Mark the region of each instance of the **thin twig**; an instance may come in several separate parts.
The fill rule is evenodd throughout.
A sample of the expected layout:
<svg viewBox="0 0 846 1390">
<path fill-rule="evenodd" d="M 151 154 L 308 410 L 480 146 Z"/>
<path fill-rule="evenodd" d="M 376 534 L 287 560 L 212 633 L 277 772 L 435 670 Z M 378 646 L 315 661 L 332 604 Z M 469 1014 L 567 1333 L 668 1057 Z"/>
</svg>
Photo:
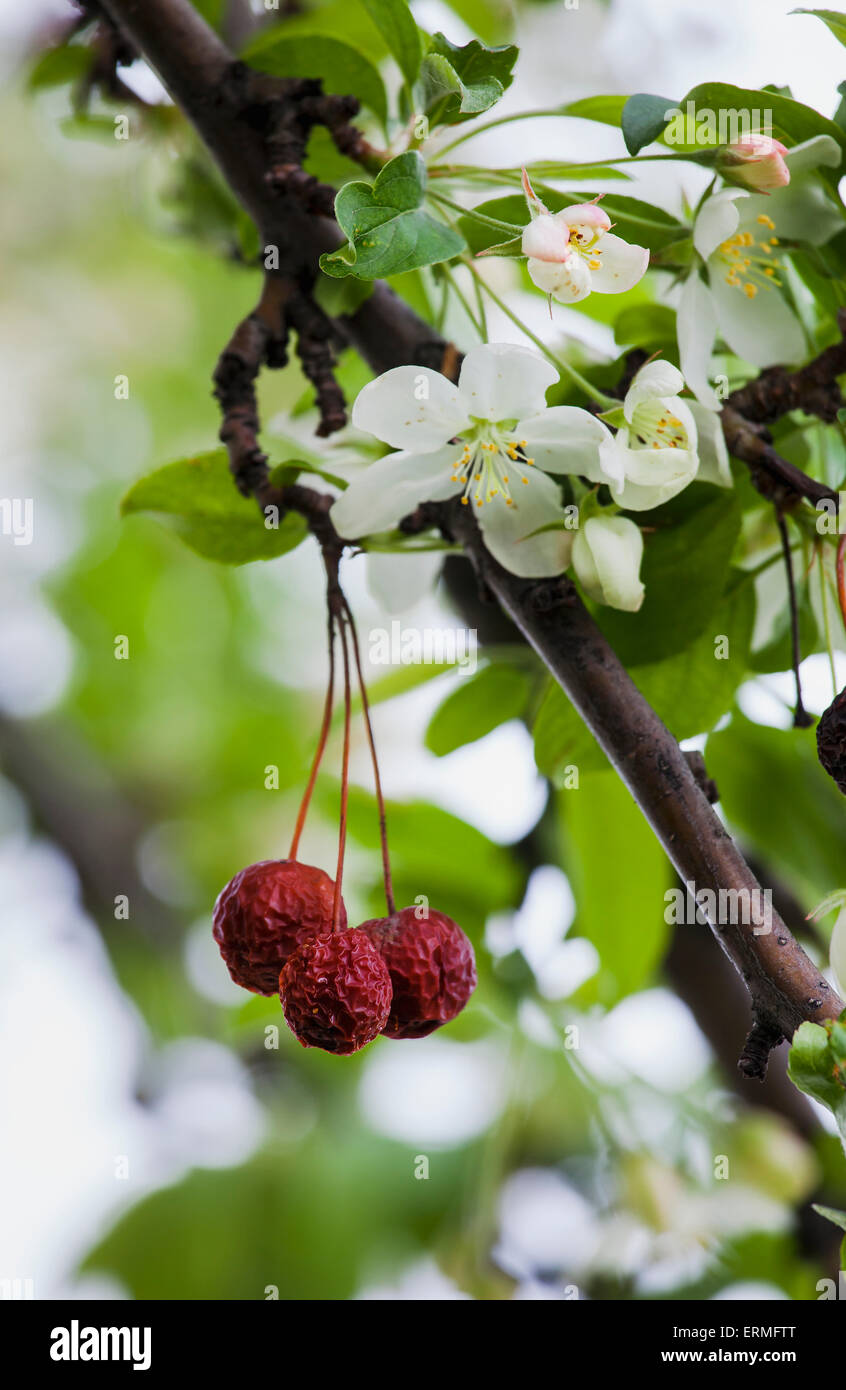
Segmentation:
<svg viewBox="0 0 846 1390">
<path fill-rule="evenodd" d="M 377 802 L 385 895 L 389 915 L 393 915 L 396 911 L 392 885 L 386 822 L 386 812 L 378 759 L 373 731 L 368 695 L 363 674 L 357 630 L 353 614 L 348 602 L 344 596 L 344 607 L 348 619 L 367 735 L 372 761 L 375 791 Z"/>
<path fill-rule="evenodd" d="M 801 649 L 798 606 L 797 601 L 791 547 L 786 521 L 781 512 L 777 510 L 776 517 L 782 548 L 786 574 L 791 628 L 791 653 L 796 692 L 796 706 L 794 712 L 793 723 L 795 728 L 806 728 L 815 723 L 814 717 L 807 712 L 803 704 L 800 670 L 801 658 Z"/>
</svg>

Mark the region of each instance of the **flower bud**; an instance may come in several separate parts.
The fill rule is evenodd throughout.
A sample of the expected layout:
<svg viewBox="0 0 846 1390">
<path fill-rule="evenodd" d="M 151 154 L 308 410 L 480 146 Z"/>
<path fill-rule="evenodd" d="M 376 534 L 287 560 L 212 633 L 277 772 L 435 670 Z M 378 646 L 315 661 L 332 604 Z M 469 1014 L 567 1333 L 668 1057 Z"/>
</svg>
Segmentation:
<svg viewBox="0 0 846 1390">
<path fill-rule="evenodd" d="M 723 175 L 747 188 L 760 192 L 767 192 L 787 185 L 790 181 L 790 174 L 784 157 L 787 153 L 786 147 L 778 141 L 760 133 L 752 133 L 722 149 L 719 153 L 717 167 Z"/>
<path fill-rule="evenodd" d="M 587 519 L 576 535 L 573 547 L 572 560 L 577 578 L 588 596 L 601 603 L 626 611 L 638 611 L 643 601 L 644 587 L 639 576 L 643 547 L 641 531 L 630 519 L 620 516 L 595 516 Z"/>
</svg>

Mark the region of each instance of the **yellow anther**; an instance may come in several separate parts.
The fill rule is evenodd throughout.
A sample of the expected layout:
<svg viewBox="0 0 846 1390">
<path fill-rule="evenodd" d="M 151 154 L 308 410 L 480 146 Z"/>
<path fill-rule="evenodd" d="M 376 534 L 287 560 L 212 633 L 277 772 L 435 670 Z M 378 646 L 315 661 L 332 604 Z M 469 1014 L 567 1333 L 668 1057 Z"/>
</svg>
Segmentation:
<svg viewBox="0 0 846 1390">
<path fill-rule="evenodd" d="M 745 295 L 750 299 L 755 297 L 758 291 L 756 286 L 751 284 L 747 284 L 743 287 Z"/>
</svg>

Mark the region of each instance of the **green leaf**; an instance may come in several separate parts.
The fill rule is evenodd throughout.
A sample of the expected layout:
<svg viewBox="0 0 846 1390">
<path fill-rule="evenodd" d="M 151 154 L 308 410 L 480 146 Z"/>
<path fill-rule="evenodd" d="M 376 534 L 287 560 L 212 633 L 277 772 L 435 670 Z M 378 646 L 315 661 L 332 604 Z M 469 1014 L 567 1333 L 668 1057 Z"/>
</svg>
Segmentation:
<svg viewBox="0 0 846 1390">
<path fill-rule="evenodd" d="M 514 907 L 520 898 L 525 875 L 502 848 L 462 819 L 424 801 L 387 803 L 387 823 L 397 904 L 411 905 L 418 894 L 426 895 L 432 907 L 451 915 L 478 943 L 488 914 Z M 349 834 L 373 854 L 374 887 L 378 881 L 378 824 L 374 798 L 357 787 L 349 788 Z M 336 795 L 332 795 L 332 808 L 336 806 Z"/>
<path fill-rule="evenodd" d="M 434 123 L 454 124 L 488 110 L 498 101 L 512 81 L 512 70 L 519 51 L 515 45 L 487 46 L 475 39 L 462 47 L 454 45 L 440 33 L 436 33 L 423 60 L 416 97 L 423 111 L 429 115 Z"/>
<path fill-rule="evenodd" d="M 708 769 L 720 788 L 721 803 L 731 825 L 742 834 L 746 842 L 775 867 L 799 896 L 815 903 L 845 877 L 843 847 L 846 836 L 846 800 L 818 763 L 813 730 L 768 728 L 754 724 L 735 712 L 730 725 L 709 738 L 707 753 Z M 769 795 L 772 788 L 779 788 L 779 796 Z"/>
<path fill-rule="evenodd" d="M 815 1211 L 824 1218 L 828 1220 L 841 1229 L 846 1231 L 846 1212 L 819 1204 L 812 1204 Z"/>
<path fill-rule="evenodd" d="M 580 99 L 562 106 L 557 110 L 560 115 L 587 119 L 617 127 L 621 126 L 623 110 L 629 98 L 621 95 L 599 95 Z"/>
<path fill-rule="evenodd" d="M 709 489 L 717 497 L 680 520 L 672 520 L 651 534 L 646 534 L 641 574 L 645 587 L 645 600 L 637 613 L 625 613 L 601 606 L 596 609 L 596 619 L 624 664 L 640 667 L 679 653 L 700 635 L 719 604 L 724 591 L 733 549 L 740 533 L 742 511 L 734 493 Z M 664 513 L 659 509 L 655 515 L 658 526 Z"/>
<path fill-rule="evenodd" d="M 622 310 L 614 320 L 614 341 L 620 346 L 638 346 L 647 350 L 675 343 L 676 335 L 676 312 L 663 304 L 647 303 L 628 307 Z"/>
<path fill-rule="evenodd" d="M 465 243 L 457 233 L 422 210 L 427 178 L 425 164 L 419 152 L 409 151 L 390 161 L 378 174 L 372 185 L 359 181 L 346 184 L 337 195 L 335 209 L 337 221 L 349 240 L 346 247 L 336 253 L 324 253 L 319 260 L 325 274 L 340 278 L 350 275 L 365 279 L 375 279 L 451 259 L 465 250 Z"/>
<path fill-rule="evenodd" d="M 481 738 L 510 719 L 519 718 L 525 709 L 531 690 L 531 681 L 526 671 L 507 664 L 495 663 L 487 666 L 471 677 L 461 679 L 432 717 L 425 735 L 425 746 L 438 756 L 442 756 L 461 746 Z"/>
<path fill-rule="evenodd" d="M 716 610 L 700 637 L 679 654 L 647 665 L 630 667 L 629 673 L 639 690 L 677 739 L 688 739 L 713 728 L 730 708 L 734 692 L 745 676 L 754 615 L 754 596 L 751 585 L 740 585 Z M 607 768 L 607 759 L 558 685 L 551 682 L 540 708 L 534 726 L 535 758 L 540 771 L 560 785 L 567 767 L 575 765 L 583 772 Z M 718 659 L 715 640 L 718 636 L 727 638 L 728 656 Z"/>
<path fill-rule="evenodd" d="M 678 105 L 683 114 L 691 102 L 696 111 L 713 113 L 719 122 L 720 112 L 726 113 L 730 122 L 730 112 L 752 113 L 758 112 L 760 118 L 764 111 L 770 113 L 772 122 L 771 135 L 789 146 L 821 134 L 827 134 L 837 141 L 842 150 L 846 150 L 846 136 L 841 128 L 812 108 L 790 98 L 773 93 L 737 87 L 723 83 L 705 83 L 692 88 Z M 713 147 L 715 141 L 701 141 L 691 146 L 674 143 L 674 148 L 680 151 Z M 837 182 L 837 170 L 829 168 L 820 171 L 823 177 Z"/>
<path fill-rule="evenodd" d="M 349 485 L 347 480 L 312 462 L 299 459 L 292 459 L 278 465 L 271 470 L 270 479 L 275 486 L 282 487 L 287 486 L 296 481 L 302 473 L 318 476 L 325 481 L 344 490 Z"/>
<path fill-rule="evenodd" d="M 533 182 L 550 178 L 583 180 L 592 179 L 601 179 L 605 181 L 630 181 L 632 176 L 627 172 L 616 167 L 612 161 L 581 162 L 564 162 L 552 160 L 540 160 L 520 167 L 525 167 Z M 520 173 L 519 169 L 508 172 Z"/>
<path fill-rule="evenodd" d="M 846 15 L 842 12 L 826 9 L 797 8 L 788 13 L 793 14 L 800 14 L 809 15 L 819 18 L 829 29 L 836 39 L 846 47 Z"/>
<path fill-rule="evenodd" d="M 662 208 L 642 200 L 615 193 L 602 198 L 601 207 L 611 218 L 614 225 L 614 232 L 626 240 L 648 248 L 651 252 L 657 252 L 689 235 L 690 229 Z"/>
<path fill-rule="evenodd" d="M 846 1143 L 846 1039 L 846 1010 L 837 1021 L 828 1020 L 822 1025 L 807 1021 L 800 1025 L 793 1037 L 788 1063 L 788 1075 L 798 1088 L 830 1109 L 836 1120 L 842 1139 Z"/>
<path fill-rule="evenodd" d="M 412 86 L 417 76 L 422 58 L 422 46 L 420 33 L 405 0 L 362 0 L 365 9 L 385 40 L 391 53 L 396 60 L 407 83 Z"/>
<path fill-rule="evenodd" d="M 670 881 L 666 856 L 628 790 L 611 770 L 582 777 L 578 787 L 559 793 L 558 802 L 565 830 L 565 863 L 572 882 L 577 906 L 573 932 L 594 943 L 601 957 L 601 971 L 594 987 L 599 1001 L 607 1007 L 646 984 L 663 957 L 670 928 L 664 919 L 664 893 Z"/>
<path fill-rule="evenodd" d="M 148 512 L 173 518 L 173 527 L 184 543 L 201 556 L 225 564 L 240 565 L 253 561 L 271 559 L 288 552 L 301 542 L 308 532 L 302 517 L 291 514 L 281 519 L 277 529 L 266 527 L 256 503 L 238 494 L 229 471 L 226 450 L 221 449 L 161 466 L 136 482 L 121 501 L 122 515 L 140 512 Z"/>
<path fill-rule="evenodd" d="M 87 74 L 94 60 L 94 55 L 87 46 L 78 45 L 64 45 L 46 50 L 36 60 L 30 69 L 27 84 L 31 91 L 77 81 Z"/>
<path fill-rule="evenodd" d="M 493 44 L 512 35 L 514 24 L 513 10 L 508 0 L 447 0 L 448 7 L 464 22 L 468 29 L 487 43 Z"/>
<path fill-rule="evenodd" d="M 378 71 L 367 57 L 349 44 L 326 34 L 290 34 L 272 29 L 252 43 L 243 55 L 245 61 L 259 70 L 280 77 L 320 77 L 327 92 L 355 96 L 375 113 L 384 126 L 387 116 L 387 99 L 383 83 Z"/>
<path fill-rule="evenodd" d="M 772 634 L 766 644 L 751 654 L 750 665 L 754 671 L 764 673 L 790 670 L 792 665 L 792 632 L 789 606 L 786 600 L 779 614 Z M 796 584 L 796 591 L 799 620 L 800 650 L 805 656 L 815 649 L 819 634 L 808 583 L 800 579 Z"/>
<path fill-rule="evenodd" d="M 623 108 L 621 116 L 621 127 L 627 150 L 632 155 L 638 154 L 640 149 L 658 139 L 665 127 L 669 118 L 667 112 L 675 109 L 675 104 L 673 100 L 653 95 L 640 93 L 629 97 Z"/>
</svg>

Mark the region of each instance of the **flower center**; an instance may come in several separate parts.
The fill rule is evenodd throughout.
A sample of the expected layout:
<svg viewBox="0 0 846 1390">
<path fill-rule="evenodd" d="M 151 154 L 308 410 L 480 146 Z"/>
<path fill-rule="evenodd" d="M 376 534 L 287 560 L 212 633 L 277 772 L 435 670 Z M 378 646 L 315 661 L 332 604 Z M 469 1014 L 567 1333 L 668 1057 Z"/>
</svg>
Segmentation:
<svg viewBox="0 0 846 1390">
<path fill-rule="evenodd" d="M 601 251 L 599 244 L 604 230 L 598 229 L 590 233 L 573 225 L 570 229 L 569 246 L 576 251 L 587 262 L 589 270 L 598 270 L 601 266 Z"/>
<path fill-rule="evenodd" d="M 535 461 L 527 456 L 527 440 L 515 440 L 499 425 L 493 425 L 489 422 L 480 422 L 473 432 L 463 440 L 463 451 L 453 464 L 451 481 L 464 483 L 461 499 L 462 505 L 469 505 L 472 500 L 478 508 L 499 498 L 509 507 L 518 507 L 510 489 L 516 480 L 528 486 L 526 471 Z"/>
<path fill-rule="evenodd" d="M 659 399 L 642 403 L 636 407 L 633 416 L 631 427 L 633 437 L 630 441 L 630 447 L 636 447 L 657 449 L 664 448 L 689 448 L 687 428 Z"/>
<path fill-rule="evenodd" d="M 738 289 L 751 299 L 757 295 L 759 288 L 774 284 L 781 285 L 776 273 L 781 264 L 774 255 L 773 248 L 780 244 L 776 236 L 755 235 L 750 230 L 737 233 L 719 246 L 720 254 L 727 268 L 725 279 L 727 284 Z M 768 215 L 761 213 L 755 220 L 765 231 L 774 232 L 775 224 Z"/>
</svg>

